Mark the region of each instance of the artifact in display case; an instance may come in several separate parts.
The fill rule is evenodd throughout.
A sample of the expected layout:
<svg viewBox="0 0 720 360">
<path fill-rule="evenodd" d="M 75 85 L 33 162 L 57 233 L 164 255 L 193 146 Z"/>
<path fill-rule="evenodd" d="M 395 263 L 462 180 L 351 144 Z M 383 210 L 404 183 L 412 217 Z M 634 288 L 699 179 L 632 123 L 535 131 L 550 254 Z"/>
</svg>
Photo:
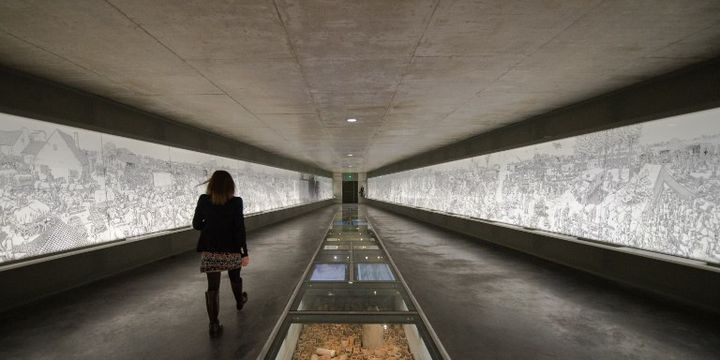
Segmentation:
<svg viewBox="0 0 720 360">
<path fill-rule="evenodd" d="M 323 250 L 349 250 L 349 246 L 347 245 L 324 245 L 323 248 Z"/>
<path fill-rule="evenodd" d="M 357 270 L 356 277 L 358 281 L 394 281 L 395 279 L 388 265 L 384 263 L 358 263 L 357 266 Z"/>
<path fill-rule="evenodd" d="M 321 360 L 337 359 L 356 360 L 378 360 L 382 359 L 409 360 L 415 359 L 406 335 L 405 329 L 411 325 L 389 324 L 304 324 L 291 359 L 296 360 L 316 359 Z M 425 347 L 423 343 L 416 345 Z M 421 353 L 420 349 L 415 351 Z"/>
<path fill-rule="evenodd" d="M 380 248 L 376 245 L 355 245 L 354 244 L 353 249 L 358 250 L 377 250 Z"/>
<path fill-rule="evenodd" d="M 329 263 L 324 263 L 322 264 L 315 264 L 314 269 L 310 278 L 311 281 L 345 281 L 347 278 L 347 264 Z"/>
</svg>

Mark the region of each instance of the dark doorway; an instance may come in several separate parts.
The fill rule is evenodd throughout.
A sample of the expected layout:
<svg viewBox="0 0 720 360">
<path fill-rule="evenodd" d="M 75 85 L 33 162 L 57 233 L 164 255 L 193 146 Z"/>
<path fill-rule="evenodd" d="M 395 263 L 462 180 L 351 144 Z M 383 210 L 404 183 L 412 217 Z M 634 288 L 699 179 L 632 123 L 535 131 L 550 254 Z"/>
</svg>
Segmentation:
<svg viewBox="0 0 720 360">
<path fill-rule="evenodd" d="M 358 181 L 342 181 L 342 203 L 358 203 Z"/>
</svg>

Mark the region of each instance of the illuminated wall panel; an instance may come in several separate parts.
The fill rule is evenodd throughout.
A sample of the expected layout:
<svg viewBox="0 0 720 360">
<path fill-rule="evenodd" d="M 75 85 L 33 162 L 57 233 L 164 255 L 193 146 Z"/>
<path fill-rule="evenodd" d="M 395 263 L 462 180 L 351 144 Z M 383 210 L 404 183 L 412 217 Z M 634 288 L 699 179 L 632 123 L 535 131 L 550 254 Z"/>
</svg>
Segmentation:
<svg viewBox="0 0 720 360">
<path fill-rule="evenodd" d="M 377 200 L 502 222 L 720 264 L 720 109 L 709 110 L 475 157 L 372 178 L 368 180 L 368 197 Z"/>
<path fill-rule="evenodd" d="M 0 263 L 36 256 L 190 225 L 197 198 L 205 189 L 205 182 L 216 168 L 226 170 L 232 174 L 237 186 L 237 196 L 243 196 L 246 214 L 255 213 L 332 198 L 332 179 L 172 147 L 4 114 L 0 114 L 0 250 Z"/>
</svg>

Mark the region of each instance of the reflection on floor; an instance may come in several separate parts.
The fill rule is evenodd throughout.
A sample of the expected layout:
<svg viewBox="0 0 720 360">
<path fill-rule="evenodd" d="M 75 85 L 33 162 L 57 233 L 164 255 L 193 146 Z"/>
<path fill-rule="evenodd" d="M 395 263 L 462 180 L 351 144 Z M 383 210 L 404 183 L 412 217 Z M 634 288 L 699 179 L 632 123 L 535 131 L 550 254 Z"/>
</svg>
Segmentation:
<svg viewBox="0 0 720 360">
<path fill-rule="evenodd" d="M 70 359 L 74 360 L 177 359 L 214 359 L 255 360 L 296 285 L 335 212 L 335 207 L 327 207 L 290 220 L 250 232 L 247 237 L 253 262 L 241 271 L 250 300 L 241 312 L 237 311 L 227 275 L 222 276 L 220 295 L 220 319 L 224 326 L 224 335 L 214 340 L 208 337 L 208 321 L 203 293 L 207 286 L 206 276 L 198 271 L 198 256 L 195 251 L 142 267 L 114 277 L 50 297 L 37 303 L 0 315 L 0 359 Z"/>
<path fill-rule="evenodd" d="M 572 269 L 555 264 L 376 208 L 368 207 L 367 214 L 370 221 L 451 357 L 459 359 L 720 359 L 720 317 L 688 309 Z"/>
<path fill-rule="evenodd" d="M 302 327 L 298 344 L 292 358 L 294 360 L 318 359 L 323 360 L 333 358 L 339 360 L 355 360 L 378 359 L 409 360 L 413 359 L 405 333 L 404 325 L 394 324 L 296 324 Z"/>
</svg>

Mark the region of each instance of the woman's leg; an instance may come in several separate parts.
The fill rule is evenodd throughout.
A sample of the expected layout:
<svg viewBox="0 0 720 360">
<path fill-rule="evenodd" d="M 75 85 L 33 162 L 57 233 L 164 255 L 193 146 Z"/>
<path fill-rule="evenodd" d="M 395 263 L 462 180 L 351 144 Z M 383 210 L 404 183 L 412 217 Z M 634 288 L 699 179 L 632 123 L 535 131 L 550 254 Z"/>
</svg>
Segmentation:
<svg viewBox="0 0 720 360">
<path fill-rule="evenodd" d="M 208 283 L 208 291 L 219 291 L 220 284 L 221 280 L 221 272 L 208 272 L 207 274 L 206 272 Z"/>
<path fill-rule="evenodd" d="M 208 281 L 208 289 L 206 293 L 206 305 L 209 318 L 210 321 L 209 330 L 211 336 L 218 336 L 222 330 L 222 325 L 220 325 L 218 317 L 219 313 L 219 288 L 221 276 L 221 272 L 210 272 L 206 273 Z"/>
<path fill-rule="evenodd" d="M 245 302 L 247 302 L 247 293 L 243 292 L 243 284 L 242 279 L 240 276 L 241 267 L 237 269 L 232 269 L 228 271 L 228 276 L 229 276 L 232 288 L 236 301 L 236 306 L 239 311 L 243 308 Z"/>
</svg>

